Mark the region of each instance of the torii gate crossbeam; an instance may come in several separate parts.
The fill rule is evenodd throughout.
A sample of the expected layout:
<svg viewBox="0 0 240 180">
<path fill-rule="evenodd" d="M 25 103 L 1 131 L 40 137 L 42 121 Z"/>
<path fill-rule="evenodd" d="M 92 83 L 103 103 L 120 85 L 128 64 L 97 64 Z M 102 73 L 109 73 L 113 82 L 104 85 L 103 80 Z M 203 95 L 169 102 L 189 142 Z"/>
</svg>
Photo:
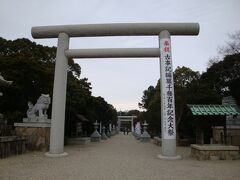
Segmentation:
<svg viewBox="0 0 240 180">
<path fill-rule="evenodd" d="M 162 154 L 159 158 L 176 159 L 180 157 L 176 155 L 176 138 L 175 115 L 173 76 L 172 68 L 171 45 L 171 41 L 170 36 L 175 35 L 198 35 L 200 27 L 198 23 L 121 23 L 117 24 L 88 24 L 76 25 L 46 26 L 32 27 L 32 34 L 33 38 L 58 38 L 58 43 L 55 68 L 54 84 L 53 93 L 52 114 L 50 140 L 50 151 L 46 154 L 51 157 L 57 157 L 67 155 L 64 152 L 64 135 L 65 113 L 66 91 L 67 80 L 68 58 L 112 58 L 141 57 L 160 57 L 161 89 L 161 97 L 162 141 Z M 69 49 L 69 37 L 96 37 L 98 36 L 159 36 L 159 48 L 152 48 L 112 49 Z"/>
<path fill-rule="evenodd" d="M 42 38 L 58 38 L 59 34 L 63 32 L 67 34 L 70 37 L 87 37 L 108 36 L 152 36 L 154 35 L 158 36 L 160 32 L 164 30 L 168 30 L 171 35 L 181 35 L 179 36 L 186 35 L 198 35 L 199 31 L 199 23 L 114 23 L 112 24 L 91 24 L 69 25 L 47 26 L 40 26 L 32 28 L 32 36 L 37 39 Z"/>
</svg>

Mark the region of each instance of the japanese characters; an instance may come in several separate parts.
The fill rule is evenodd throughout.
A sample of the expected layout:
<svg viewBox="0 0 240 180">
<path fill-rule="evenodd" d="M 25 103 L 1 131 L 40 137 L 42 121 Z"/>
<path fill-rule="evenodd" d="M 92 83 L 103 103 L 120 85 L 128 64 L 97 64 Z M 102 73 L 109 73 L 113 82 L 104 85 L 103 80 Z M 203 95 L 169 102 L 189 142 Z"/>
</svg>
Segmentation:
<svg viewBox="0 0 240 180">
<path fill-rule="evenodd" d="M 175 119 L 175 114 L 174 95 L 173 76 L 172 63 L 171 50 L 170 39 L 166 38 L 160 40 L 160 48 L 161 58 L 160 56 L 161 62 L 161 75 L 162 97 L 162 122 L 163 139 L 174 139 L 176 138 Z"/>
</svg>

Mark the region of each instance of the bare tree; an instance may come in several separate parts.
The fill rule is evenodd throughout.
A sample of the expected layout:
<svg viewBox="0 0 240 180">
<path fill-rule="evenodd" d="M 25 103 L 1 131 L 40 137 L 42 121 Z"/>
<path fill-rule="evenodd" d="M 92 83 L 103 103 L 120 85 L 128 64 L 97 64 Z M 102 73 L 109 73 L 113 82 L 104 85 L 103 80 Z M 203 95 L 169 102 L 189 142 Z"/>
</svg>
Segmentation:
<svg viewBox="0 0 240 180">
<path fill-rule="evenodd" d="M 218 55 L 210 58 L 207 64 L 207 66 L 208 68 L 212 66 L 215 63 L 219 63 L 217 62 L 222 61 L 225 56 L 229 55 L 236 54 L 240 53 L 240 30 L 233 33 L 228 33 L 227 35 L 229 39 L 230 40 L 226 41 L 226 45 L 219 47 L 218 48 Z"/>
<path fill-rule="evenodd" d="M 229 55 L 240 53 L 240 30 L 233 33 L 229 33 L 228 36 L 229 40 L 225 43 L 228 45 L 223 46 L 218 48 L 218 53 L 224 56 Z"/>
</svg>

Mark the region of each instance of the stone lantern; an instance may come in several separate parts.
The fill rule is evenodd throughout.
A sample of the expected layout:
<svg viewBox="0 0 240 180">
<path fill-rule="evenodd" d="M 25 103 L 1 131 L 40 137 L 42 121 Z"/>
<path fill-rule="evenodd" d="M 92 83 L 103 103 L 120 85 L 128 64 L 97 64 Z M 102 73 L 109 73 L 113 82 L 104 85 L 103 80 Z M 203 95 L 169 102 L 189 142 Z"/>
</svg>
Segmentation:
<svg viewBox="0 0 240 180">
<path fill-rule="evenodd" d="M 147 129 L 148 123 L 147 125 L 146 121 L 142 124 L 143 126 L 143 132 L 141 136 L 141 142 L 150 142 L 151 137 L 150 136 L 147 131 Z"/>
<path fill-rule="evenodd" d="M 102 128 L 102 132 L 101 139 L 103 140 L 107 140 L 108 138 L 106 134 L 105 133 L 106 127 L 104 125 Z"/>
<path fill-rule="evenodd" d="M 95 129 L 91 136 L 90 135 L 91 141 L 92 142 L 100 142 L 101 138 L 101 136 L 97 130 L 99 125 L 99 123 L 97 123 L 97 121 L 92 125 L 94 125 L 94 129 Z"/>
</svg>

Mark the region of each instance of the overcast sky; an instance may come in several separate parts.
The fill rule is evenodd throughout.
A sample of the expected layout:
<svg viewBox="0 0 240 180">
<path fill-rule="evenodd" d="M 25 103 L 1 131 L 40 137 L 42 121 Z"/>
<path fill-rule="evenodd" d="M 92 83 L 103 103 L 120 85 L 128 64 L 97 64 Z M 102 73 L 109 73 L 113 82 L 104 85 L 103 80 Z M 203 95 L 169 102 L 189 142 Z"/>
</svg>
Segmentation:
<svg viewBox="0 0 240 180">
<path fill-rule="evenodd" d="M 186 66 L 196 71 L 205 71 L 207 63 L 210 57 L 217 55 L 217 47 L 225 44 L 227 37 L 227 33 L 232 33 L 240 29 L 240 0 L 146 0 L 43 0 L 0 0 L 0 36 L 6 39 L 28 38 L 40 44 L 51 46 L 57 46 L 57 39 L 43 40 L 33 39 L 31 36 L 31 26 L 50 25 L 85 24 L 98 23 L 112 23 L 159 22 L 198 22 L 200 25 L 200 32 L 199 36 L 195 36 L 183 37 L 185 36 L 172 37 L 172 52 L 174 69 L 178 66 Z M 137 109 L 145 88 L 146 89 L 151 85 L 155 86 L 160 75 L 159 66 L 159 61 L 156 57 L 151 59 L 106 59 L 76 60 L 80 65 L 82 69 L 81 77 L 87 77 L 92 84 L 92 91 L 94 96 L 102 96 L 119 110 Z M 70 42 L 70 48 L 112 48 L 117 47 L 121 48 L 132 47 L 158 47 L 158 36 L 154 37 L 108 37 L 86 38 L 72 38 Z"/>
</svg>

